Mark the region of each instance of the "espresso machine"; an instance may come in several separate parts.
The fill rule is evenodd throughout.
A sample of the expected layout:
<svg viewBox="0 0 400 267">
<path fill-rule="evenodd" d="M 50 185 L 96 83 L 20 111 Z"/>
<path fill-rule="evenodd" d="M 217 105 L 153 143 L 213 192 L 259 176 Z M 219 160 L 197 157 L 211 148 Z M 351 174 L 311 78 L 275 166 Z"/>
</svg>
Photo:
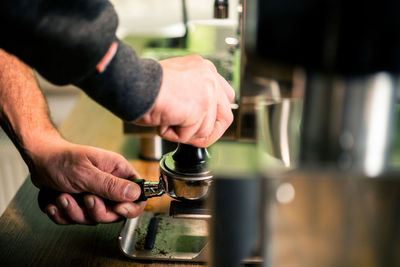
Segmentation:
<svg viewBox="0 0 400 267">
<path fill-rule="evenodd" d="M 241 64 L 240 90 L 235 109 L 235 120 L 228 132 L 230 143 L 220 151 L 218 160 L 213 159 L 210 168 L 213 175 L 213 184 L 208 200 L 211 217 L 197 225 L 191 219 L 185 226 L 174 223 L 175 228 L 188 229 L 189 224 L 203 233 L 181 233 L 182 237 L 196 248 L 181 259 L 188 261 L 209 261 L 214 266 L 237 266 L 249 259 L 262 266 L 395 266 L 400 264 L 399 218 L 400 198 L 399 173 L 391 163 L 395 135 L 400 61 L 400 22 L 396 13 L 400 4 L 393 0 L 374 1 L 284 0 L 242 0 L 239 7 Z M 225 17 L 228 1 L 215 1 L 215 16 Z M 238 168 L 229 156 L 239 153 L 248 167 Z M 140 229 L 151 229 L 155 224 L 150 214 Z M 168 261 L 171 254 L 163 249 L 157 254 Z M 125 236 L 134 236 L 136 227 L 127 227 Z M 141 230 L 135 235 L 146 242 L 146 234 Z M 133 254 L 136 245 L 125 246 L 125 251 Z M 188 236 L 203 237 L 189 242 Z M 209 235 L 212 244 L 204 242 Z"/>
<path fill-rule="evenodd" d="M 300 1 L 244 0 L 242 27 L 242 62 L 241 99 L 254 97 L 257 131 L 258 171 L 234 174 L 224 170 L 215 173 L 213 221 L 211 236 L 213 240 L 212 266 L 238 266 L 243 258 L 255 255 L 262 257 L 262 266 L 396 266 L 400 264 L 399 212 L 400 208 L 400 173 L 392 163 L 396 124 L 400 61 L 400 21 L 395 13 L 400 5 L 399 1 L 334 1 L 306 0 Z M 227 213 L 228 207 L 222 205 L 220 195 L 230 195 L 234 193 L 248 196 L 245 206 Z M 235 226 L 235 236 L 223 232 L 220 226 L 230 222 L 229 216 L 248 217 L 252 209 L 252 219 L 244 220 Z M 227 189 L 226 184 L 233 183 L 232 176 L 237 176 L 236 183 L 248 184 L 247 190 Z"/>
</svg>

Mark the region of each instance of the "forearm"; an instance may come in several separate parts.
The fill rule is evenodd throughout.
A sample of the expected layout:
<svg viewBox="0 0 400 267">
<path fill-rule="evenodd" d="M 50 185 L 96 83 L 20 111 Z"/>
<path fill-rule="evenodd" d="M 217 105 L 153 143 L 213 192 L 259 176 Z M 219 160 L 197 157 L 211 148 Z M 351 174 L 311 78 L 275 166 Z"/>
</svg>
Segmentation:
<svg viewBox="0 0 400 267">
<path fill-rule="evenodd" d="M 81 88 L 96 101 L 124 120 L 131 121 L 137 119 L 148 111 L 154 103 L 160 87 L 162 74 L 160 65 L 154 60 L 140 59 L 130 47 L 118 40 L 115 34 L 118 23 L 117 15 L 112 5 L 106 0 L 72 0 L 68 1 L 54 0 L 24 0 L 18 1 L 6 0 L 0 2 L 0 47 L 17 56 L 36 70 L 47 79 L 56 84 L 74 84 Z M 113 43 L 119 43 L 116 53 L 105 69 L 101 70 L 97 68 L 107 54 Z"/>
<path fill-rule="evenodd" d="M 40 146 L 42 142 L 49 138 L 59 138 L 60 136 L 52 124 L 49 118 L 47 105 L 44 97 L 38 86 L 34 73 L 31 69 L 15 57 L 7 53 L 0 49 L 0 124 L 10 138 L 17 147 L 27 164 L 30 165 L 31 156 L 35 149 Z"/>
</svg>

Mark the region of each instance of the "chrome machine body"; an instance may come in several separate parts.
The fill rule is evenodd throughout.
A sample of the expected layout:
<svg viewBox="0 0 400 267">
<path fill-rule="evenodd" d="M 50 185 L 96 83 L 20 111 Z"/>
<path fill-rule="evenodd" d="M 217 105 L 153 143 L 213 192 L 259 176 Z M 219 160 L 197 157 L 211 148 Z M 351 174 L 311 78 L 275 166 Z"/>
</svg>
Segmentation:
<svg viewBox="0 0 400 267">
<path fill-rule="evenodd" d="M 262 256 L 264 266 L 396 266 L 400 264 L 400 219 L 398 215 L 400 207 L 400 173 L 390 165 L 395 133 L 400 64 L 400 21 L 395 11 L 400 9 L 400 2 L 392 0 L 377 1 L 279 0 L 243 0 L 241 101 L 263 98 L 264 107 L 264 121 L 257 121 L 259 137 L 268 139 L 258 141 L 261 153 L 261 186 L 250 189 L 248 196 L 258 194 L 259 208 L 257 232 L 245 245 L 239 246 L 240 238 L 234 239 L 215 232 L 214 244 L 233 244 L 225 247 L 214 246 L 213 265 L 220 266 L 228 262 L 232 266 L 237 265 L 240 259 L 232 262 L 231 254 L 239 248 L 247 254 L 241 257 L 248 257 L 255 254 Z M 300 99 L 303 108 L 296 113 L 291 112 L 295 106 L 288 104 L 285 112 L 285 102 Z M 254 222 L 248 221 L 237 227 L 237 231 L 247 232 Z M 216 175 L 215 179 L 217 196 L 228 187 L 217 187 L 222 181 Z M 226 223 L 230 220 L 219 215 L 214 225 Z M 272 166 L 270 158 L 281 161 L 281 165 Z M 218 214 L 224 208 L 217 203 L 214 213 Z M 300 128 L 290 136 L 292 125 Z M 238 123 L 249 123 L 243 117 Z M 248 201 L 248 210 L 254 202 Z M 265 104 L 272 107 L 265 110 Z"/>
</svg>

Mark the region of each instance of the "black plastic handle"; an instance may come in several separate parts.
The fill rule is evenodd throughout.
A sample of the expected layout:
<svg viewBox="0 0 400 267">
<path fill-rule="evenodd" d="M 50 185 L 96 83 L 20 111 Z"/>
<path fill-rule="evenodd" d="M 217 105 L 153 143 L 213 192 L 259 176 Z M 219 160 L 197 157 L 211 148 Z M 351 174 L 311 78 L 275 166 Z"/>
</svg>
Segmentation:
<svg viewBox="0 0 400 267">
<path fill-rule="evenodd" d="M 172 153 L 172 157 L 174 161 L 175 171 L 179 173 L 200 173 L 204 172 L 207 168 L 206 167 L 207 161 L 211 158 L 206 148 L 202 148 L 196 147 L 190 145 L 179 143 L 176 150 Z"/>
<path fill-rule="evenodd" d="M 58 191 L 47 189 L 41 189 L 38 194 L 38 203 L 40 208 L 42 212 L 46 213 L 45 210 L 46 206 L 50 204 L 54 204 L 56 203 L 56 199 L 59 195 L 63 193 Z M 132 181 L 139 185 L 141 190 L 141 194 L 138 199 L 133 202 L 139 202 L 148 200 L 144 193 L 144 184 L 145 180 L 143 179 L 137 179 L 139 180 L 134 180 Z M 69 194 L 73 197 L 79 206 L 83 207 L 85 206 L 83 198 L 85 194 L 86 193 L 76 193 L 78 194 L 67 193 Z M 113 205 L 118 203 L 110 200 L 104 199 L 103 199 L 106 205 Z"/>
<path fill-rule="evenodd" d="M 146 195 L 145 197 L 145 192 L 144 188 L 145 180 L 143 179 L 140 179 L 132 181 L 134 182 L 140 186 L 141 193 L 138 199 L 133 202 L 139 202 L 148 200 L 147 199 Z"/>
</svg>

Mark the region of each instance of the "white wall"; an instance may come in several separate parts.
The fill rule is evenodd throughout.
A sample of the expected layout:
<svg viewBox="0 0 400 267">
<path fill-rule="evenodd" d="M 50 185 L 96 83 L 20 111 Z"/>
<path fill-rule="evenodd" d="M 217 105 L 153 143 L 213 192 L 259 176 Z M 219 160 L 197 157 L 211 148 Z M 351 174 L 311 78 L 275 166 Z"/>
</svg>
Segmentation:
<svg viewBox="0 0 400 267">
<path fill-rule="evenodd" d="M 183 36 L 185 28 L 182 22 L 182 0 L 114 0 L 112 1 L 119 16 L 119 24 L 118 35 L 121 37 L 127 35 L 157 37 L 178 37 Z M 214 0 L 186 0 L 188 16 L 188 20 L 201 20 L 213 18 L 213 12 Z M 229 19 L 237 20 L 236 6 L 239 0 L 230 0 Z"/>
</svg>

